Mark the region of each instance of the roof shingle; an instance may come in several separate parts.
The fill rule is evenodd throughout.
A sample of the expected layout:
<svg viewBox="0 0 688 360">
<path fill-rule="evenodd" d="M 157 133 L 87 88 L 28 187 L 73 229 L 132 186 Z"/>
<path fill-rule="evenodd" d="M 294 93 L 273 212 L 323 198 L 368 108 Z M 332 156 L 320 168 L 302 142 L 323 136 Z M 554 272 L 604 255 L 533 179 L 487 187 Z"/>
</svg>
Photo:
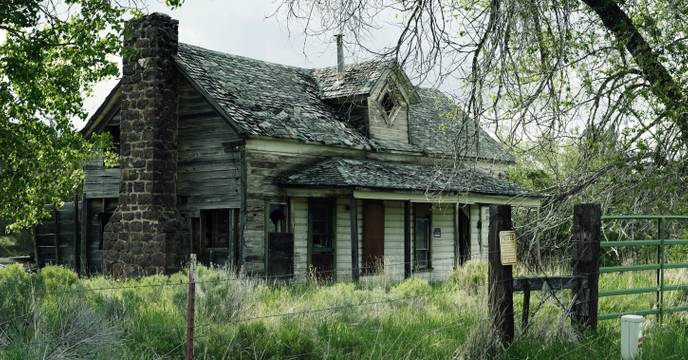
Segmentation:
<svg viewBox="0 0 688 360">
<path fill-rule="evenodd" d="M 463 116 L 446 116 L 459 113 L 458 106 L 439 90 L 415 88 L 421 102 L 411 104 L 408 119 L 411 144 L 406 144 L 370 139 L 348 125 L 345 116 L 326 100 L 367 94 L 385 72 L 396 65 L 392 60 L 369 61 L 347 66 L 344 76 L 338 77 L 334 68 L 316 69 L 307 69 L 276 64 L 209 50 L 180 42 L 177 62 L 182 69 L 241 131 L 250 136 L 260 136 L 293 139 L 298 141 L 381 151 L 395 150 L 429 154 L 459 154 L 463 156 L 513 163 L 513 158 L 494 140 L 485 132 Z M 477 132 L 479 142 L 474 141 Z"/>
<path fill-rule="evenodd" d="M 352 187 L 406 191 L 421 191 L 515 196 L 538 197 L 542 195 L 531 192 L 515 184 L 472 169 L 458 169 L 442 168 L 431 165 L 427 165 L 369 160 L 364 160 L 337 158 L 331 158 L 323 160 L 304 168 L 287 172 L 278 176 L 276 181 L 278 185 L 335 187 Z"/>
</svg>

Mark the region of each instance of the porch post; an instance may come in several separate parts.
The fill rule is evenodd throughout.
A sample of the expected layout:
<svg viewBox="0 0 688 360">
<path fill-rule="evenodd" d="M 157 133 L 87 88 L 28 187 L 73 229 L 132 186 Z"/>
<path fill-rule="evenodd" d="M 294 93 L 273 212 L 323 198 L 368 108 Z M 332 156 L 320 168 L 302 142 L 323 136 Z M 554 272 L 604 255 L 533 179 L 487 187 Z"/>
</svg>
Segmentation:
<svg viewBox="0 0 688 360">
<path fill-rule="evenodd" d="M 410 207 L 410 201 L 404 201 L 404 217 L 403 221 L 404 231 L 403 230 L 404 238 L 404 277 L 407 278 L 411 276 L 411 247 L 410 228 L 411 224 Z"/>
<path fill-rule="evenodd" d="M 359 257 L 358 252 L 358 236 L 357 213 L 357 199 L 352 195 L 350 202 L 350 223 L 351 239 L 352 273 L 352 280 L 357 282 L 359 279 L 359 265 L 358 261 Z"/>
</svg>

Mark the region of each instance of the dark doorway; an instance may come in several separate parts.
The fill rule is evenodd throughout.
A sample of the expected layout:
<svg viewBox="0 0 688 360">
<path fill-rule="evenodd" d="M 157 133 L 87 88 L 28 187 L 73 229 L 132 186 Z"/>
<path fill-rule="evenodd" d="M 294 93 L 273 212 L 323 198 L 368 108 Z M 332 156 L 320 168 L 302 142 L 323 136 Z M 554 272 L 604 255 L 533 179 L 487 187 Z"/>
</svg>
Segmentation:
<svg viewBox="0 0 688 360">
<path fill-rule="evenodd" d="M 238 266 L 239 244 L 239 209 L 208 209 L 200 211 L 200 220 L 197 226 L 192 223 L 192 231 L 198 233 L 193 235 L 194 241 L 198 241 L 201 243 L 193 247 L 200 250 L 200 259 L 203 264 L 208 265 L 218 265 L 222 266 L 229 265 Z"/>
<path fill-rule="evenodd" d="M 308 210 L 308 228 L 310 252 L 310 265 L 311 265 L 316 277 L 323 279 L 333 279 L 334 267 L 334 252 L 335 248 L 334 225 L 334 210 L 335 202 L 329 199 L 310 199 Z"/>
<path fill-rule="evenodd" d="M 463 265 L 467 261 L 470 259 L 470 224 L 469 209 L 465 206 L 461 206 L 458 210 L 458 234 L 459 256 L 459 265 Z"/>
<path fill-rule="evenodd" d="M 383 270 L 384 248 L 384 205 L 382 201 L 368 200 L 363 202 L 363 234 L 362 257 L 362 274 L 372 274 L 377 272 Z"/>
</svg>

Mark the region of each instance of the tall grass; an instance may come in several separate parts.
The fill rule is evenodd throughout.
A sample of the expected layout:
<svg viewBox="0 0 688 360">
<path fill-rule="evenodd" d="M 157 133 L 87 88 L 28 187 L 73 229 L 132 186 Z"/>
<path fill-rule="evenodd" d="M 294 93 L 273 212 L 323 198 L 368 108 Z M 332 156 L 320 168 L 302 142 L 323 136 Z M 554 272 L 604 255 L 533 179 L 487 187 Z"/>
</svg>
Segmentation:
<svg viewBox="0 0 688 360">
<path fill-rule="evenodd" d="M 316 284 L 312 282 L 300 284 L 270 283 L 237 275 L 228 269 L 199 267 L 198 274 L 195 351 L 197 358 L 212 359 L 462 359 L 491 358 L 514 359 L 565 359 L 618 358 L 618 321 L 603 322 L 595 334 L 578 334 L 571 327 L 558 304 L 570 301 L 566 292 L 557 293 L 557 300 L 535 292 L 530 306 L 535 314 L 526 332 L 518 326 L 515 342 L 507 350 L 500 346 L 489 325 L 485 290 L 487 272 L 485 264 L 470 264 L 452 274 L 449 281 L 434 284 L 415 277 L 397 284 L 384 277 L 361 283 Z M 186 275 L 182 273 L 167 276 L 159 275 L 120 281 L 105 276 L 79 280 L 73 272 L 59 267 L 47 267 L 37 274 L 26 273 L 19 265 L 0 270 L 0 359 L 35 359 L 44 358 L 67 359 L 177 359 L 183 357 L 186 322 Z M 677 315 L 661 327 L 649 323 L 645 350 L 647 358 L 688 354 L 688 321 Z M 603 287 L 627 286 L 629 279 L 602 277 Z M 515 295 L 516 320 L 520 319 L 521 295 Z M 617 310 L 617 303 L 602 304 L 606 311 Z M 623 306 L 645 306 L 624 298 Z"/>
</svg>

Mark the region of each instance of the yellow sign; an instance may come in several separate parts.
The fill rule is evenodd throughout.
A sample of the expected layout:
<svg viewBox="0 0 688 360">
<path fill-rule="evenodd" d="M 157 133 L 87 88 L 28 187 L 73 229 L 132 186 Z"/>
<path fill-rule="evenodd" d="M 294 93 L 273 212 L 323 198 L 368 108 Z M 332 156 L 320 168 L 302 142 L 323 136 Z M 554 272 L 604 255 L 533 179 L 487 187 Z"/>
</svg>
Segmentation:
<svg viewBox="0 0 688 360">
<path fill-rule="evenodd" d="M 516 235 L 515 231 L 499 231 L 501 265 L 512 265 L 516 264 L 517 260 L 517 254 Z"/>
</svg>

